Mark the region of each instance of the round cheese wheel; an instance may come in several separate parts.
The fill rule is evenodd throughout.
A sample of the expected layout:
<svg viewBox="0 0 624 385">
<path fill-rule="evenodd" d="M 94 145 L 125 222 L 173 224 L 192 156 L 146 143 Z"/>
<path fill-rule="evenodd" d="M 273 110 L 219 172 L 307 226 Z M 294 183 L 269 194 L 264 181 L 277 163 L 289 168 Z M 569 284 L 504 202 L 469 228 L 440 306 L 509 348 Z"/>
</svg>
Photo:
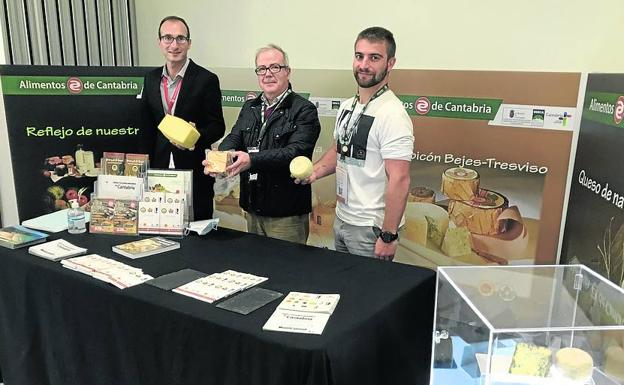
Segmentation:
<svg viewBox="0 0 624 385">
<path fill-rule="evenodd" d="M 479 174 L 474 170 L 466 168 L 452 168 L 445 170 L 442 176 L 442 186 L 440 190 L 452 200 L 471 200 L 477 194 L 479 187 Z"/>
<path fill-rule="evenodd" d="M 507 220 L 498 220 L 499 215 L 508 207 L 508 199 L 501 194 L 490 190 L 480 189 L 477 195 L 468 201 L 452 201 L 449 203 L 448 210 L 451 220 L 458 226 L 466 226 L 471 233 L 485 235 L 494 235 L 502 233 L 506 231 Z"/>
<path fill-rule="evenodd" d="M 572 380 L 579 380 L 586 379 L 591 375 L 593 368 L 593 358 L 586 352 L 578 348 L 569 347 L 561 349 L 555 354 L 555 365 L 558 370 L 563 376 Z"/>
<path fill-rule="evenodd" d="M 433 190 L 429 188 L 425 187 L 418 186 L 411 189 L 408 196 L 408 202 L 422 202 L 435 203 L 435 194 Z"/>
<path fill-rule="evenodd" d="M 293 177 L 297 179 L 305 179 L 309 177 L 312 173 L 313 169 L 313 165 L 310 159 L 304 156 L 298 156 L 291 161 L 289 166 L 290 172 Z"/>
</svg>

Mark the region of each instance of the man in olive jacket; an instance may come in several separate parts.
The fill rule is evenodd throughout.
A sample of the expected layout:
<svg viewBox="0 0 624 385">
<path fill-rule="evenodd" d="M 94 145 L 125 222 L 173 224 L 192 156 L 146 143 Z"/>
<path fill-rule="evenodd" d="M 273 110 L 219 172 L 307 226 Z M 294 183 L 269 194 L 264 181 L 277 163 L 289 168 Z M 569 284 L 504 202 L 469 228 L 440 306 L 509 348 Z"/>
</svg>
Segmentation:
<svg viewBox="0 0 624 385">
<path fill-rule="evenodd" d="M 298 156 L 311 157 L 320 132 L 320 125 L 316 107 L 309 101 L 292 91 L 289 79 L 291 71 L 286 53 L 279 46 L 269 45 L 259 49 L 256 55 L 256 72 L 262 93 L 259 97 L 245 103 L 232 130 L 219 145 L 219 150 L 234 150 L 234 161 L 226 170 L 229 176 L 240 174 L 241 190 L 239 204 L 246 211 L 247 227 L 249 232 L 299 243 L 305 244 L 309 233 L 309 214 L 311 210 L 311 189 L 309 185 L 295 184 L 289 170 L 290 161 Z"/>
</svg>

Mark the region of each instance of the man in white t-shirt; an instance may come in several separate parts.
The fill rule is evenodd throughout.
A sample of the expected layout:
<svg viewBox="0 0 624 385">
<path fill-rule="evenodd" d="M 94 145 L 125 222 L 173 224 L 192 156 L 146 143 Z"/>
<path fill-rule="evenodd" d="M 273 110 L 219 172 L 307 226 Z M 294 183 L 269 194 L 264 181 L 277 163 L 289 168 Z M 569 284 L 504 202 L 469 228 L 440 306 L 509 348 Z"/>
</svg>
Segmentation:
<svg viewBox="0 0 624 385">
<path fill-rule="evenodd" d="M 396 61 L 395 54 L 396 47 L 392 32 L 380 27 L 370 27 L 361 32 L 356 39 L 353 66 L 354 75 L 358 85 L 358 94 L 342 103 L 338 112 L 334 133 L 335 143 L 314 166 L 312 175 L 299 183 L 311 183 L 325 176 L 336 173 L 337 202 L 334 229 L 336 250 L 355 254 L 393 260 L 398 243 L 398 231 L 404 220 L 404 214 L 410 183 L 410 163 L 413 151 L 413 125 L 401 102 L 388 87 L 388 76 Z"/>
</svg>

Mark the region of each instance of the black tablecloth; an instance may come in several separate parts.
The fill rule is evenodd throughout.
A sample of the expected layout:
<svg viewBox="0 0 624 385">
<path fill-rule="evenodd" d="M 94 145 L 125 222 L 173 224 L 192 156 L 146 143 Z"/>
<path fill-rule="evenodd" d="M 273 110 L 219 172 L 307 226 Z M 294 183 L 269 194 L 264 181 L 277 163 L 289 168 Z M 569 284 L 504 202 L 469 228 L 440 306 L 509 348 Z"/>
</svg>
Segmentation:
<svg viewBox="0 0 624 385">
<path fill-rule="evenodd" d="M 61 232 L 61 237 L 94 253 L 113 258 L 143 269 L 145 273 L 156 276 L 186 268 L 212 273 L 231 269 L 270 278 L 260 286 L 286 294 L 290 291 L 341 294 L 341 299 L 321 336 L 263 331 L 262 327 L 281 300 L 276 301 L 246 316 L 219 309 L 215 306 L 145 284 L 121 290 L 83 274 L 63 268 L 61 264 L 29 255 L 26 250 L 0 249 L 0 361 L 6 385 L 73 384 L 129 385 L 222 384 L 268 385 L 379 384 L 428 384 L 435 285 L 435 273 L 428 269 L 348 255 L 327 250 L 294 244 L 220 228 L 204 237 L 191 236 L 181 240 L 181 249 L 136 260 L 127 259 L 112 252 L 110 246 L 134 240 L 128 237 L 85 234 L 74 236 Z"/>
</svg>

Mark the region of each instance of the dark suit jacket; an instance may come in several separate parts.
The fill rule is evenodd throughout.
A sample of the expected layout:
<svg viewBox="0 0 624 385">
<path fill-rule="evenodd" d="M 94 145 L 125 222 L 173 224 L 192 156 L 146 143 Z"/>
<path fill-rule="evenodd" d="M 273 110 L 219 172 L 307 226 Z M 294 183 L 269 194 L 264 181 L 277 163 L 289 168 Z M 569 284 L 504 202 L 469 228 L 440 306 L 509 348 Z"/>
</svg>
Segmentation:
<svg viewBox="0 0 624 385">
<path fill-rule="evenodd" d="M 150 154 L 150 168 L 168 168 L 169 162 L 169 154 L 173 153 L 176 169 L 194 169 L 193 182 L 194 186 L 193 201 L 195 216 L 195 220 L 212 218 L 212 200 L 214 195 L 213 188 L 214 179 L 203 174 L 203 167 L 201 163 L 205 156 L 205 152 L 212 144 L 223 136 L 225 128 L 221 103 L 221 94 L 218 77 L 213 73 L 195 63 L 191 60 L 186 70 L 176 104 L 174 115 L 194 124 L 201 135 L 193 151 L 179 150 L 156 128 L 165 115 L 163 109 L 160 89 L 162 73 L 162 66 L 147 73 L 144 80 L 144 87 L 142 96 L 144 109 L 144 129 L 151 131 L 150 141 L 142 144 L 143 149 Z"/>
</svg>

